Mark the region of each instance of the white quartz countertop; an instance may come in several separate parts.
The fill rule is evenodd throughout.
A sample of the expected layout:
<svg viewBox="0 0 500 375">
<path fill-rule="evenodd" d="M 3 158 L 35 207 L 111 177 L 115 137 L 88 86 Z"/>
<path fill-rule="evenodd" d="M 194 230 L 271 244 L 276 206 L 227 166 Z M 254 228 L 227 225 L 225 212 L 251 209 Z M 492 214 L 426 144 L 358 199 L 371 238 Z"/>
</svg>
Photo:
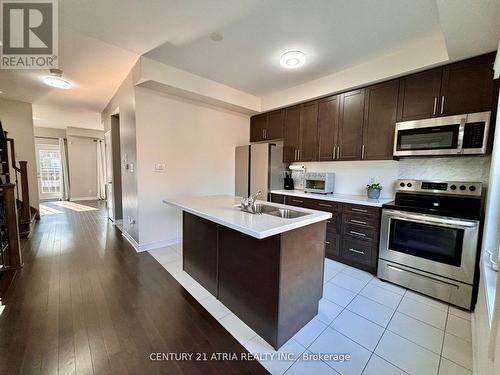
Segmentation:
<svg viewBox="0 0 500 375">
<path fill-rule="evenodd" d="M 265 214 L 258 215 L 244 212 L 237 207 L 241 202 L 242 198 L 228 195 L 214 195 L 212 196 L 203 196 L 168 199 L 164 199 L 163 202 L 168 205 L 179 208 L 185 211 L 256 238 L 261 239 L 312 224 L 326 220 L 332 217 L 331 213 L 267 202 L 258 201 L 256 202 L 281 208 L 288 208 L 298 211 L 307 212 L 308 215 L 296 218 L 288 219 Z"/>
<path fill-rule="evenodd" d="M 332 201 L 343 203 L 357 204 L 369 206 L 380 207 L 384 204 L 392 201 L 393 199 L 382 198 L 380 199 L 370 199 L 365 196 L 339 194 L 335 193 L 331 194 L 322 194 L 306 193 L 302 190 L 272 190 L 271 193 L 292 196 L 298 197 L 315 199 L 319 200 Z"/>
</svg>

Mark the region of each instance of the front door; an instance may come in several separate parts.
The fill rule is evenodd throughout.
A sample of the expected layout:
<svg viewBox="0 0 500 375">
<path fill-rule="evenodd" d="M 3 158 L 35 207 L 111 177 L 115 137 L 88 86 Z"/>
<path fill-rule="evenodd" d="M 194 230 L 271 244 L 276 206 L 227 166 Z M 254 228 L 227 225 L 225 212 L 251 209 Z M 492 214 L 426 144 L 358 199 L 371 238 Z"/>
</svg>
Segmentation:
<svg viewBox="0 0 500 375">
<path fill-rule="evenodd" d="M 113 221 L 115 220 L 114 213 L 114 204 L 113 181 L 113 167 L 112 150 L 111 135 L 111 131 L 105 132 L 105 143 L 106 165 L 106 194 L 108 214 L 108 218 Z"/>
<path fill-rule="evenodd" d="M 62 178 L 61 155 L 58 145 L 42 144 L 37 144 L 36 148 L 37 150 L 36 157 L 37 155 L 38 182 L 40 199 L 49 200 L 60 199 L 62 195 Z"/>
</svg>

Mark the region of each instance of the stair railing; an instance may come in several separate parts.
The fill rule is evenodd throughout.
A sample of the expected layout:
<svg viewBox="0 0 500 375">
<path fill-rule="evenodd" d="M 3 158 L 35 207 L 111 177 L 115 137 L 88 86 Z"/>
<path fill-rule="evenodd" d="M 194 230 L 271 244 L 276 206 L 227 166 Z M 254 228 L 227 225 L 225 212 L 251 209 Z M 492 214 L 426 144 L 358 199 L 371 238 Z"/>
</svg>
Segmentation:
<svg viewBox="0 0 500 375">
<path fill-rule="evenodd" d="M 19 239 L 18 222 L 16 204 L 16 200 L 14 191 L 15 185 L 11 183 L 9 184 L 0 185 L 0 240 L 1 270 L 13 269 L 21 267 L 23 265 Z"/>
<path fill-rule="evenodd" d="M 10 146 L 11 160 L 11 166 L 15 173 L 15 182 L 17 199 L 21 201 L 21 217 L 18 219 L 22 222 L 30 222 L 31 218 L 31 210 L 29 196 L 28 174 L 27 167 L 27 161 L 19 161 L 19 167 L 17 164 L 15 157 L 15 150 L 14 139 L 10 138 L 6 138 Z"/>
</svg>

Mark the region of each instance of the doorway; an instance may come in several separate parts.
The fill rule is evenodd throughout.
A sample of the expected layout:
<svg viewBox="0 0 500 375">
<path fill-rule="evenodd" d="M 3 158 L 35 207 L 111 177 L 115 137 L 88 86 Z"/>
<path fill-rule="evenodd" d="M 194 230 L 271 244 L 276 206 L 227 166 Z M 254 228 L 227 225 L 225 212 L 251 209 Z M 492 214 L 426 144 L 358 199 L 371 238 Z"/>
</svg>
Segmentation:
<svg viewBox="0 0 500 375">
<path fill-rule="evenodd" d="M 119 226 L 122 222 L 122 193 L 120 143 L 120 123 L 119 114 L 113 114 L 111 117 L 111 129 L 105 133 L 106 174 L 106 203 L 109 219 Z"/>
<path fill-rule="evenodd" d="M 58 145 L 50 144 L 37 144 L 36 147 L 37 174 L 38 180 L 39 195 L 41 200 L 53 200 L 60 199 L 62 195 L 62 167 L 60 150 Z"/>
</svg>

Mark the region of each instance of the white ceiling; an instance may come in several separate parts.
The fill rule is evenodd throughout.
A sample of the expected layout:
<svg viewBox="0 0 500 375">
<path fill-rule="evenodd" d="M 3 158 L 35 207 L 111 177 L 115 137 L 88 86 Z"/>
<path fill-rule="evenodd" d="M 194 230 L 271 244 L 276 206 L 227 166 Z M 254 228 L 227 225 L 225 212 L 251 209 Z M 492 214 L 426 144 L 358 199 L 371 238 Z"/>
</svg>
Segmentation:
<svg viewBox="0 0 500 375">
<path fill-rule="evenodd" d="M 0 71 L 0 89 L 3 97 L 34 103 L 35 126 L 73 126 L 100 128 L 95 115 L 103 109 L 139 56 L 143 54 L 179 68 L 259 96 L 285 89 L 353 66 L 375 57 L 384 55 L 434 34 L 443 35 L 450 58 L 455 60 L 494 50 L 500 36 L 500 1 L 462 0 L 458 2 L 446 0 L 320 0 L 310 1 L 288 0 L 150 0 L 65 0 L 59 2 L 60 16 L 60 64 L 66 78 L 75 83 L 75 89 L 67 90 L 51 89 L 40 82 L 46 71 Z M 307 55 L 308 63 L 299 70 L 284 70 L 279 67 L 279 57 L 286 49 L 302 49 Z M 221 32 L 225 38 L 220 42 L 214 42 L 207 37 L 214 31 Z"/>
</svg>

